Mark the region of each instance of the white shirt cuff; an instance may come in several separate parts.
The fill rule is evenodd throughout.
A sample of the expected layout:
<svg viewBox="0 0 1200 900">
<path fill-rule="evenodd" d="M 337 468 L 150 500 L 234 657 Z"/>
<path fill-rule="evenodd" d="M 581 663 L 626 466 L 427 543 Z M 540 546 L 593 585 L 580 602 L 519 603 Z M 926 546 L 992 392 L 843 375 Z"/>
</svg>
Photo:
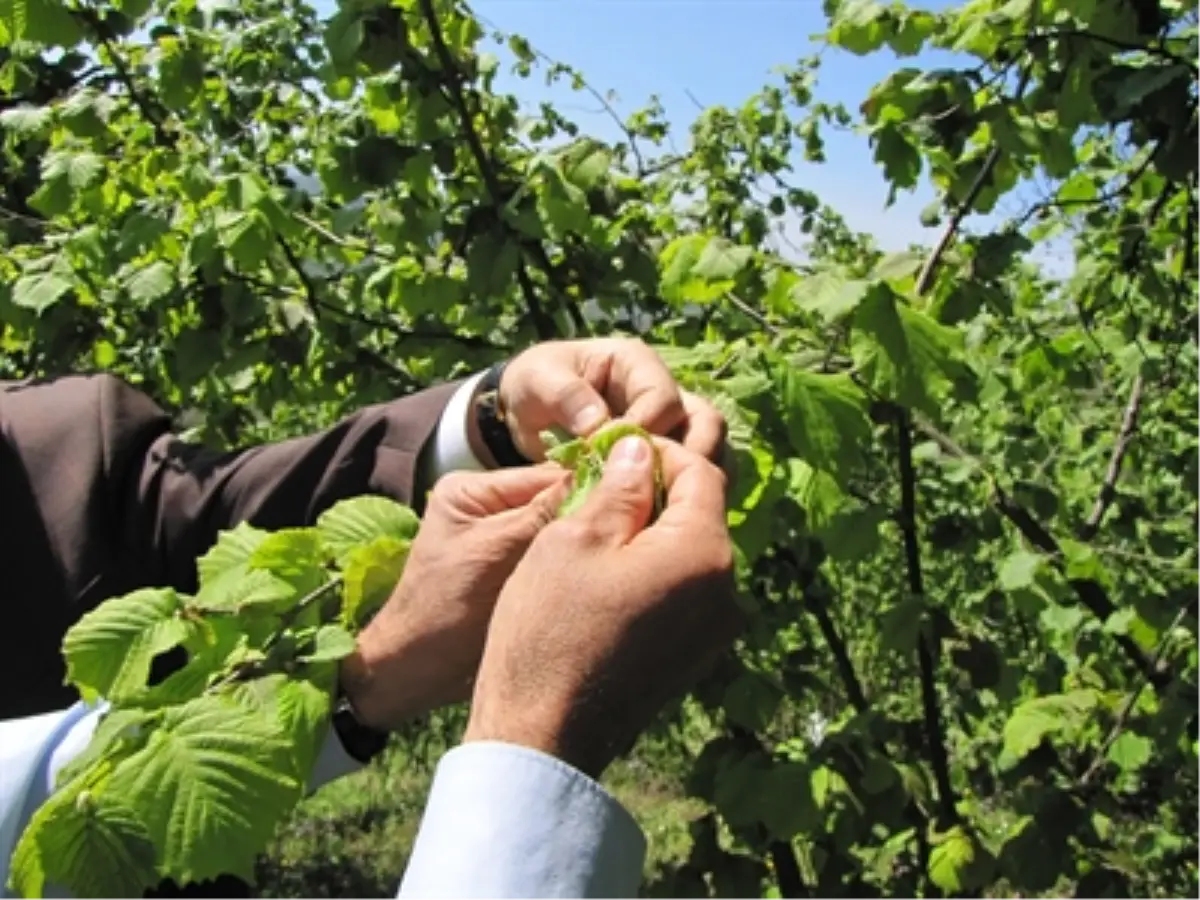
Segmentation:
<svg viewBox="0 0 1200 900">
<path fill-rule="evenodd" d="M 426 458 L 422 481 L 425 489 L 431 489 L 438 479 L 453 471 L 483 471 L 486 467 L 473 453 L 467 436 L 469 417 L 472 413 L 472 401 L 478 385 L 486 373 L 480 372 L 470 377 L 459 386 L 444 409 L 432 438 L 432 445 Z"/>
<path fill-rule="evenodd" d="M 646 852 L 646 839 L 631 815 L 597 783 L 556 758 L 525 747 L 494 742 L 478 742 L 457 746 L 441 759 L 398 897 L 636 897 Z"/>
</svg>

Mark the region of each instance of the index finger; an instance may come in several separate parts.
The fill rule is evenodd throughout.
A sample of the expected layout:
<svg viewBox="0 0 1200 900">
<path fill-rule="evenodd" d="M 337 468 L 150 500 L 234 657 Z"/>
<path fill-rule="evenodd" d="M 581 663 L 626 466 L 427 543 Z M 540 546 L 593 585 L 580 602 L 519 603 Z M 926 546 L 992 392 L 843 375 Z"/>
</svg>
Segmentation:
<svg viewBox="0 0 1200 900">
<path fill-rule="evenodd" d="M 724 525 L 726 517 L 726 480 L 724 472 L 705 457 L 669 440 L 656 439 L 655 443 L 663 469 L 663 476 L 667 493 L 666 506 L 658 521 L 667 523 L 700 519 Z"/>
<path fill-rule="evenodd" d="M 656 351 L 640 340 L 622 340 L 612 347 L 611 365 L 606 393 L 622 418 L 640 425 L 653 434 L 666 435 L 683 423 L 687 418 L 684 400 L 672 374 Z"/>
</svg>

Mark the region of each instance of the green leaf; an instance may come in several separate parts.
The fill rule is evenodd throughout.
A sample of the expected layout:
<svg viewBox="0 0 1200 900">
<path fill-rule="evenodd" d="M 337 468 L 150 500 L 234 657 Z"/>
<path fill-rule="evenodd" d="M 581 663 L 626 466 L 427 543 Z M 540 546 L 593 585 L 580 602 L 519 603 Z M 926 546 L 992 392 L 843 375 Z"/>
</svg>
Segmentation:
<svg viewBox="0 0 1200 900">
<path fill-rule="evenodd" d="M 726 689 L 722 700 L 722 705 L 730 721 L 752 731 L 761 731 L 766 729 L 783 699 L 783 694 L 779 687 L 760 674 L 750 671 L 741 673 Z"/>
<path fill-rule="evenodd" d="M 262 612 L 281 612 L 298 599 L 299 592 L 295 586 L 265 570 L 252 568 L 249 564 L 242 564 L 223 571 L 216 577 L 207 581 L 188 604 L 189 609 L 207 612 L 221 612 L 239 615 L 254 607 L 262 607 Z"/>
<path fill-rule="evenodd" d="M 926 607 L 923 598 L 911 597 L 899 601 L 884 611 L 880 617 L 881 647 L 905 656 L 915 652 L 924 627 Z"/>
<path fill-rule="evenodd" d="M 559 517 L 570 515 L 584 505 L 590 493 L 601 481 L 605 463 L 612 449 L 624 437 L 636 437 L 651 442 L 657 487 L 654 516 L 661 510 L 665 502 L 665 491 L 658 451 L 653 445 L 649 433 L 639 426 L 624 422 L 615 422 L 607 425 L 589 437 L 576 439 L 562 443 L 557 442 L 559 437 L 549 432 L 543 434 L 543 441 L 554 440 L 547 453 L 547 458 L 573 471 L 574 476 L 572 486 L 559 508 Z"/>
<path fill-rule="evenodd" d="M 76 897 L 138 897 L 159 881 L 156 871 L 154 848 L 145 823 L 122 800 L 108 791 L 96 795 L 81 785 L 74 789 L 57 792 L 33 814 L 12 856 L 10 882 L 18 896 L 41 897 L 47 885 L 66 890 Z"/>
<path fill-rule="evenodd" d="M 566 180 L 564 173 L 553 167 L 544 170 L 544 185 L 537 195 L 538 209 L 543 219 L 550 225 L 552 233 L 559 236 L 570 234 L 583 234 L 588 232 L 591 222 L 591 217 L 586 195 L 583 190 Z"/>
<path fill-rule="evenodd" d="M 816 313 L 824 322 L 832 324 L 855 312 L 860 304 L 868 295 L 871 287 L 870 282 L 858 279 L 848 280 L 836 273 L 824 272 L 799 282 L 792 290 L 792 296 L 799 307 Z"/>
<path fill-rule="evenodd" d="M 488 231 L 474 240 L 467 253 L 468 289 L 477 303 L 490 297 L 503 295 L 504 291 L 510 287 L 521 260 L 519 245 L 504 231 Z"/>
<path fill-rule="evenodd" d="M 98 183 L 105 170 L 105 163 L 102 157 L 90 151 L 72 152 L 62 150 L 51 154 L 47 159 L 43 171 L 43 181 L 63 179 L 75 193 L 85 190 Z"/>
<path fill-rule="evenodd" d="M 161 873 L 179 883 L 208 880 L 224 873 L 252 881 L 256 856 L 265 847 L 280 820 L 300 798 L 300 782 L 294 769 L 290 745 L 280 727 L 227 697 L 209 695 L 167 710 L 151 743 L 116 766 L 104 790 L 120 798 L 143 819 L 157 849 Z"/>
<path fill-rule="evenodd" d="M 62 645 L 67 667 L 67 680 L 78 688 L 86 700 L 102 696 L 116 703 L 136 695 L 145 689 L 153 660 L 156 656 L 181 644 L 189 633 L 188 622 L 178 616 L 183 608 L 182 598 L 171 589 L 143 589 L 104 602 L 81 618 L 66 634 Z"/>
<path fill-rule="evenodd" d="M 173 268 L 162 260 L 156 260 L 133 274 L 126 282 L 125 288 L 133 300 L 144 305 L 160 300 L 172 291 L 176 282 Z"/>
<path fill-rule="evenodd" d="M 23 276 L 16 281 L 11 295 L 12 303 L 40 314 L 54 305 L 73 289 L 73 281 L 53 270 L 38 274 Z"/>
<path fill-rule="evenodd" d="M 86 748 L 60 770 L 56 778 L 56 789 L 62 789 L 103 759 L 112 763 L 141 749 L 149 739 L 152 727 L 160 717 L 157 713 L 142 709 L 110 708 L 101 718 Z"/>
<path fill-rule="evenodd" d="M 884 282 L 876 284 L 855 315 L 851 350 L 854 361 L 873 389 L 890 399 L 933 415 L 939 411 L 938 393 L 941 386 L 967 372 L 960 356 L 961 340 L 958 333 L 902 302 Z"/>
<path fill-rule="evenodd" d="M 1150 740 L 1140 735 L 1126 731 L 1119 735 L 1108 748 L 1107 758 L 1116 765 L 1124 772 L 1135 772 L 1143 767 L 1153 757 L 1154 745 Z"/>
<path fill-rule="evenodd" d="M 1035 583 L 1036 575 L 1046 563 L 1045 558 L 1039 553 L 1023 549 L 1018 549 L 1008 555 L 1001 564 L 997 573 L 999 586 L 1004 590 L 1009 592 L 1032 587 Z"/>
<path fill-rule="evenodd" d="M 867 399 L 847 374 L 818 374 L 787 368 L 778 374 L 777 385 L 783 405 L 782 412 L 792 447 L 797 456 L 815 468 L 831 473 L 840 480 L 859 465 L 864 447 L 869 445 L 872 429 L 867 413 Z"/>
<path fill-rule="evenodd" d="M 879 49 L 888 38 L 889 30 L 886 23 L 887 8 L 875 0 L 849 0 L 839 5 L 826 39 L 856 55 L 866 55 Z"/>
<path fill-rule="evenodd" d="M 72 48 L 83 36 L 80 25 L 65 4 L 51 0 L 8 0 L 10 15 L 0 17 L 0 38 L 4 35 L 3 26 L 10 26 L 10 40 L 22 40 L 53 47 Z M 0 10 L 5 10 L 5 4 L 0 4 Z"/>
<path fill-rule="evenodd" d="M 960 826 L 956 826 L 934 844 L 930 852 L 928 869 L 931 880 L 949 896 L 960 896 L 965 892 L 974 890 L 991 879 L 995 861 L 980 842 Z"/>
<path fill-rule="evenodd" d="M 267 571 L 276 578 L 291 585 L 296 593 L 303 595 L 315 590 L 328 580 L 328 572 L 325 567 L 330 555 L 323 543 L 317 528 L 288 528 L 274 532 L 257 544 L 248 561 L 250 568 Z"/>
<path fill-rule="evenodd" d="M 878 507 L 851 506 L 837 511 L 828 522 L 815 531 L 830 558 L 848 562 L 865 559 L 878 549 L 880 542 L 880 527 L 888 518 L 886 511 Z"/>
<path fill-rule="evenodd" d="M 1005 725 L 1003 736 L 1003 751 L 1009 762 L 1018 762 L 1039 746 L 1045 738 L 1065 730 L 1072 730 L 1080 726 L 1097 703 L 1096 693 L 1091 690 L 1082 689 L 1067 693 L 1038 697 L 1024 702 L 1015 709 Z"/>
<path fill-rule="evenodd" d="M 47 106 L 36 106 L 22 103 L 0 112 L 0 127 L 19 138 L 26 138 L 38 134 L 50 125 L 53 119 L 53 109 Z"/>
<path fill-rule="evenodd" d="M 345 567 L 349 555 L 358 547 L 369 544 L 382 536 L 409 543 L 416 535 L 421 522 L 411 508 L 385 497 L 374 495 L 366 495 L 338 502 L 320 515 L 316 526 L 323 543 L 341 566 Z"/>
<path fill-rule="evenodd" d="M 236 567 L 248 565 L 257 548 L 269 537 L 269 532 L 255 527 L 243 521 L 231 529 L 219 532 L 215 543 L 197 562 L 199 582 L 202 587 L 215 579 L 225 572 Z"/>
<path fill-rule="evenodd" d="M 228 250 L 239 265 L 248 270 L 254 271 L 269 255 L 272 249 L 271 230 L 265 216 L 257 209 L 249 210 L 224 210 L 218 214 L 216 223 L 220 244 Z"/>
<path fill-rule="evenodd" d="M 357 546 L 348 553 L 343 562 L 344 596 L 342 611 L 342 622 L 347 625 L 361 623 L 383 605 L 399 583 L 412 542 L 385 535 L 363 545 Z"/>
<path fill-rule="evenodd" d="M 663 251 L 660 257 L 662 269 L 660 287 L 664 298 L 675 303 L 709 303 L 723 296 L 735 287 L 737 278 L 748 266 L 753 256 L 753 250 L 749 247 L 735 245 L 723 238 L 696 234 L 675 239 Z"/>
<path fill-rule="evenodd" d="M 775 764 L 763 780 L 763 791 L 759 799 L 761 820 L 773 838 L 788 842 L 795 836 L 815 832 L 824 822 L 814 797 L 812 765 L 804 763 L 789 762 Z"/>
<path fill-rule="evenodd" d="M 337 667 L 331 663 L 314 664 L 310 662 L 291 675 L 277 672 L 239 684 L 231 696 L 256 715 L 276 722 L 282 734 L 289 739 L 296 772 L 301 779 L 309 779 L 327 732 L 332 710 Z"/>
<path fill-rule="evenodd" d="M 611 151 L 598 141 L 587 139 L 571 146 L 563 153 L 563 170 L 568 181 L 585 191 L 592 190 L 609 174 L 613 164 L 613 157 Z"/>
<path fill-rule="evenodd" d="M 916 275 L 924 263 L 924 254 L 912 251 L 903 251 L 896 253 L 891 253 L 878 262 L 873 269 L 870 276 L 870 280 L 882 280 L 896 282 L 902 282 Z"/>
<path fill-rule="evenodd" d="M 325 625 L 320 627 L 315 635 L 313 648 L 310 653 L 300 657 L 303 662 L 326 662 L 339 660 L 353 653 L 356 648 L 356 641 L 352 634 L 338 625 Z"/>
</svg>

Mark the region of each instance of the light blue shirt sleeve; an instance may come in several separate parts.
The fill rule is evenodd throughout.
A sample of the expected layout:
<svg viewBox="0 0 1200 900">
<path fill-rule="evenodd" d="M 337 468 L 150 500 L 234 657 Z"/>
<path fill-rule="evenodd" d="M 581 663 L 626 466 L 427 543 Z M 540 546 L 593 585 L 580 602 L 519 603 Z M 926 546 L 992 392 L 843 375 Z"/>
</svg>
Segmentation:
<svg viewBox="0 0 1200 900">
<path fill-rule="evenodd" d="M 525 747 L 492 742 L 462 744 L 445 755 L 439 763 L 415 844 L 398 894 L 399 898 L 473 897 L 518 898 L 549 897 L 636 897 L 646 852 L 646 839 L 631 815 L 596 782 L 556 758 Z"/>
<path fill-rule="evenodd" d="M 63 711 L 8 721 L 0 723 L 0 896 L 9 897 L 6 887 L 10 857 L 28 821 L 53 792 L 58 774 L 70 761 L 85 750 L 107 707 L 104 703 L 91 705 L 80 702 Z M 319 753 L 309 787 L 311 791 L 362 766 L 347 754 L 331 728 Z M 52 886 L 48 886 L 47 895 L 53 897 Z"/>
</svg>

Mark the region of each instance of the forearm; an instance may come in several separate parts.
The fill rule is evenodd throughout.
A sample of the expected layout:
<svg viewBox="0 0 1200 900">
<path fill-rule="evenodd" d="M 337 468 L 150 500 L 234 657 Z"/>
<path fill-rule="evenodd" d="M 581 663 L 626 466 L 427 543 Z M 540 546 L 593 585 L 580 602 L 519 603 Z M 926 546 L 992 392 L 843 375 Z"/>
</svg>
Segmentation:
<svg viewBox="0 0 1200 900">
<path fill-rule="evenodd" d="M 645 837 L 629 813 L 594 781 L 554 757 L 517 745 L 484 741 L 465 744 L 449 752 L 440 762 L 398 897 L 632 897 L 637 895 L 646 849 Z"/>
<path fill-rule="evenodd" d="M 221 455 L 185 445 L 172 435 L 161 436 L 151 446 L 123 507 L 131 512 L 126 533 L 130 556 L 156 562 L 152 581 L 191 590 L 195 560 L 213 544 L 218 532 L 244 521 L 270 530 L 313 524 L 320 513 L 342 499 L 369 493 L 381 494 L 419 509 L 432 482 L 446 471 L 470 464 L 470 454 L 456 448 L 465 443 L 466 403 L 451 404 L 461 383 L 450 383 L 386 404 L 368 407 L 317 434 Z"/>
</svg>

